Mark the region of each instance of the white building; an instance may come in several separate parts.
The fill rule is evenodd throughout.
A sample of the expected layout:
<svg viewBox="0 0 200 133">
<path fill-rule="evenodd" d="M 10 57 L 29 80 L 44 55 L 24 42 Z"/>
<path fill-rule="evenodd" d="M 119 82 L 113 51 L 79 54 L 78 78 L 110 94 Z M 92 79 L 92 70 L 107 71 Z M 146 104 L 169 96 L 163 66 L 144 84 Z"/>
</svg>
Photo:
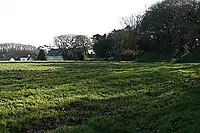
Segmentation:
<svg viewBox="0 0 200 133">
<path fill-rule="evenodd" d="M 33 60 L 31 56 L 29 55 L 26 57 L 20 57 L 20 61 L 29 61 Z"/>
<path fill-rule="evenodd" d="M 23 57 L 19 59 L 21 60 L 19 61 L 28 61 L 28 58 Z"/>
<path fill-rule="evenodd" d="M 11 58 L 10 61 L 15 61 L 15 59 L 13 58 Z"/>
</svg>

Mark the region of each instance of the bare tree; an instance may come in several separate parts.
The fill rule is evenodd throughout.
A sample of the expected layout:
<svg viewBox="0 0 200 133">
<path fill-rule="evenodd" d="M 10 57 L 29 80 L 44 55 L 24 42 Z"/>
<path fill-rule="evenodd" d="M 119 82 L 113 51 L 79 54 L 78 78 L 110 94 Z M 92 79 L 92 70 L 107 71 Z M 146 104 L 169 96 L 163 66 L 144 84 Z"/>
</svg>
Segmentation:
<svg viewBox="0 0 200 133">
<path fill-rule="evenodd" d="M 126 17 L 122 17 L 122 19 L 120 23 L 121 23 L 121 24 L 124 28 L 129 27 L 133 29 L 137 28 L 141 23 L 142 17 L 141 15 L 133 15 Z"/>
<path fill-rule="evenodd" d="M 90 38 L 84 35 L 77 35 L 75 38 L 75 43 L 76 47 L 81 48 L 85 49 L 84 50 L 84 53 L 87 54 L 89 48 L 90 50 L 91 48 L 91 42 Z"/>
<path fill-rule="evenodd" d="M 65 35 L 57 36 L 55 37 L 54 40 L 55 45 L 61 49 L 68 49 L 70 48 L 75 49 L 80 48 L 84 48 L 85 55 L 86 54 L 88 49 L 91 47 L 91 43 L 90 38 L 84 35 L 75 35 L 67 34 L 69 35 Z"/>
<path fill-rule="evenodd" d="M 29 45 L 20 44 L 12 43 L 6 43 L 4 44 L 0 44 L 0 56 L 5 55 L 5 56 L 10 58 L 12 57 L 16 58 L 20 56 L 28 56 L 26 55 L 36 56 L 37 48 L 33 46 Z"/>
<path fill-rule="evenodd" d="M 54 39 L 54 44 L 58 47 L 62 49 L 64 49 L 73 48 L 75 43 L 75 35 L 67 34 L 68 35 L 64 35 L 56 36 Z"/>
</svg>

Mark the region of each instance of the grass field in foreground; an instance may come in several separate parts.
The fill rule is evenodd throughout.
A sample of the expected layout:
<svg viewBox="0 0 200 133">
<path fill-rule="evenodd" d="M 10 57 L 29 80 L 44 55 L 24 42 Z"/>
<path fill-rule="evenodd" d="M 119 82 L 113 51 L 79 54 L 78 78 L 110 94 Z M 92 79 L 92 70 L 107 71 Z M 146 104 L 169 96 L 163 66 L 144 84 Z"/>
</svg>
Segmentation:
<svg viewBox="0 0 200 133">
<path fill-rule="evenodd" d="M 163 133 L 196 133 L 200 132 L 200 64 L 163 64 L 159 63 L 151 64 L 141 64 L 130 62 L 99 62 L 93 63 L 89 62 L 81 63 L 71 62 L 73 63 L 0 63 L 0 132 L 40 133 L 44 132 L 53 133 L 128 133 L 154 133 L 158 132 Z"/>
</svg>

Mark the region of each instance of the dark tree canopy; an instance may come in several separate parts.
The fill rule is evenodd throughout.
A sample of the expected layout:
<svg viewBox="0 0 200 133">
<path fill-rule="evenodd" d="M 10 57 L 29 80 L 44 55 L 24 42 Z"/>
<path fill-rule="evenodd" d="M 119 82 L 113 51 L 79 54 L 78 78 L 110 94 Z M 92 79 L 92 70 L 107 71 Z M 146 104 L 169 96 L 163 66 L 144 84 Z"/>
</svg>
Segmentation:
<svg viewBox="0 0 200 133">
<path fill-rule="evenodd" d="M 164 0 L 156 3 L 150 6 L 143 14 L 139 15 L 134 15 L 127 17 L 123 17 L 121 23 L 123 27 L 122 29 L 114 30 L 109 33 L 103 35 L 99 34 L 94 35 L 91 42 L 89 37 L 82 35 L 63 35 L 55 37 L 54 41 L 56 46 L 57 46 L 64 51 L 63 54 L 67 56 L 70 52 L 74 53 L 74 57 L 82 59 L 83 55 L 88 54 L 88 50 L 93 48 L 97 58 L 101 58 L 107 60 L 110 58 L 117 60 L 134 60 L 140 58 L 145 54 L 146 54 L 145 58 L 148 55 L 158 55 L 160 60 L 161 59 L 170 61 L 175 58 L 177 59 L 182 57 L 194 51 L 199 48 L 200 32 L 200 2 L 197 0 Z"/>
<path fill-rule="evenodd" d="M 200 25 L 199 26 L 200 18 L 200 9 L 199 5 L 200 5 L 198 1 L 186 0 L 164 0 L 166 1 L 159 2 L 151 6 L 146 12 L 143 16 L 143 18 L 141 24 L 141 31 L 144 35 L 142 36 L 145 41 L 145 39 L 150 43 L 147 43 L 143 42 L 142 46 L 146 52 L 151 51 L 161 54 L 168 55 L 174 57 L 177 55 L 181 56 L 182 55 L 192 50 L 197 47 L 196 39 L 198 39 L 200 35 L 199 33 Z"/>
<path fill-rule="evenodd" d="M 38 60 L 47 60 L 47 59 L 46 55 L 45 50 L 41 49 L 39 52 L 37 59 Z"/>
<path fill-rule="evenodd" d="M 112 32 L 107 35 L 105 34 L 103 35 L 97 34 L 93 36 L 94 47 L 93 47 L 97 57 L 106 59 L 110 57 L 115 58 L 115 60 L 134 60 L 139 53 L 141 52 L 139 48 L 140 39 L 138 26 L 140 25 L 140 19 L 142 19 L 138 16 L 132 16 L 129 18 L 123 18 L 123 20 L 122 22 L 125 27 L 125 28 L 117 30 L 113 30 Z"/>
<path fill-rule="evenodd" d="M 94 47 L 93 45 L 94 53 L 95 51 L 97 57 L 102 58 L 106 60 L 108 60 L 108 58 L 113 56 L 114 52 L 113 54 L 114 44 L 114 43 L 112 39 L 109 38 L 105 35 L 102 36 L 98 34 L 93 36 L 94 40 Z"/>
</svg>

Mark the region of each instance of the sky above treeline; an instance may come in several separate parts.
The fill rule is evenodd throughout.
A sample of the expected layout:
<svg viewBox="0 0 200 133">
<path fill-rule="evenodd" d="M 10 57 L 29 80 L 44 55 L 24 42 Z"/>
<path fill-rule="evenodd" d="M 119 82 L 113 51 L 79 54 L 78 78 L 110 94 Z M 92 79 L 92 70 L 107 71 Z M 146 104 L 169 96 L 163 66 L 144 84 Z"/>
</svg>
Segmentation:
<svg viewBox="0 0 200 133">
<path fill-rule="evenodd" d="M 0 43 L 15 43 L 30 44 L 36 46 L 44 45 L 48 45 L 52 43 L 54 36 L 65 34 L 80 34 L 87 35 L 91 36 L 98 33 L 101 34 L 107 33 L 115 29 L 123 28 L 120 23 L 122 17 L 129 16 L 133 14 L 142 14 L 146 8 L 153 4 L 159 0 L 94 0 L 0 0 Z"/>
</svg>

